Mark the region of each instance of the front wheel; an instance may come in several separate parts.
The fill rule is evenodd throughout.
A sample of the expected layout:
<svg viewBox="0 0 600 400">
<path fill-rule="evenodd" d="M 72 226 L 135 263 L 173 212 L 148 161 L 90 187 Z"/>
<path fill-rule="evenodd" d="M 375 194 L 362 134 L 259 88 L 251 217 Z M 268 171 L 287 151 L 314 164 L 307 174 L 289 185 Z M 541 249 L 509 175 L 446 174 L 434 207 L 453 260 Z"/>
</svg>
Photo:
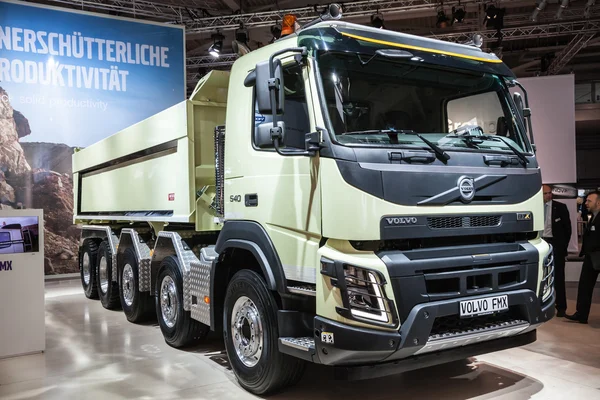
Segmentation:
<svg viewBox="0 0 600 400">
<path fill-rule="evenodd" d="M 231 366 L 241 386 L 253 393 L 259 395 L 271 394 L 288 386 L 295 384 L 302 376 L 305 366 L 303 361 L 282 353 L 278 349 L 277 305 L 272 295 L 261 276 L 251 270 L 242 270 L 237 272 L 230 282 L 226 294 L 224 312 L 224 341 Z"/>
</svg>

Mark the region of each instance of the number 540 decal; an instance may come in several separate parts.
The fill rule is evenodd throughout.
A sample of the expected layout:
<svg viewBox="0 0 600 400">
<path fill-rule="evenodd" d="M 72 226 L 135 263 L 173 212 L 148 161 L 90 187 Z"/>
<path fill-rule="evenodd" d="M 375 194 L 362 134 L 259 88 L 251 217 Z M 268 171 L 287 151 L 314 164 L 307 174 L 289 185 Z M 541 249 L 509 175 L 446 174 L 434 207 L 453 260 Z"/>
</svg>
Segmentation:
<svg viewBox="0 0 600 400">
<path fill-rule="evenodd" d="M 241 202 L 241 195 L 231 195 L 230 198 L 230 202 Z"/>
</svg>

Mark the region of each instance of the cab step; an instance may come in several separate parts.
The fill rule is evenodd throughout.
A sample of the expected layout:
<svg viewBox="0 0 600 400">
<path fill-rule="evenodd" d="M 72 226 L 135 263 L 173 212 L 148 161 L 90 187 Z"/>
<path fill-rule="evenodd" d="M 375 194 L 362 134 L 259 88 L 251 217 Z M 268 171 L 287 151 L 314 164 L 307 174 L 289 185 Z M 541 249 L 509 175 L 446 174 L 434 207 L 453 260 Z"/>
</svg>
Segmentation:
<svg viewBox="0 0 600 400">
<path fill-rule="evenodd" d="M 316 297 L 316 285 L 312 284 L 298 284 L 296 285 L 288 286 L 288 291 L 291 293 L 311 296 Z"/>
<path fill-rule="evenodd" d="M 287 337 L 285 338 L 280 338 L 280 342 L 284 345 L 296 348 L 304 351 L 308 351 L 315 348 L 315 343 L 314 338 L 309 337 L 295 338 L 291 338 Z"/>
<path fill-rule="evenodd" d="M 314 338 L 308 337 L 300 337 L 296 338 L 290 337 L 279 337 L 279 350 L 283 353 L 312 362 L 314 358 L 312 358 L 315 353 L 315 342 Z"/>
</svg>

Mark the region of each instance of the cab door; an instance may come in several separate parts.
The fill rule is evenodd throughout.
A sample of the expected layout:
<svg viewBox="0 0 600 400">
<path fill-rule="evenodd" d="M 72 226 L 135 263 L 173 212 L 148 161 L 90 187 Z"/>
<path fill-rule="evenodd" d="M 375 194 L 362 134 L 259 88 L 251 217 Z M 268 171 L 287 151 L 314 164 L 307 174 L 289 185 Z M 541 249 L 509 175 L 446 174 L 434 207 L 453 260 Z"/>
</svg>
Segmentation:
<svg viewBox="0 0 600 400">
<path fill-rule="evenodd" d="M 272 242 L 280 260 L 289 286 L 299 282 L 315 284 L 317 267 L 315 260 L 321 237 L 321 196 L 319 178 L 319 157 L 302 155 L 284 156 L 277 153 L 270 141 L 261 141 L 258 134 L 261 125 L 272 123 L 272 117 L 258 112 L 254 87 L 239 90 L 237 86 L 229 95 L 228 104 L 227 131 L 228 140 L 225 157 L 228 167 L 225 172 L 225 219 L 250 220 L 260 224 Z M 299 65 L 292 56 L 283 59 L 285 97 L 284 114 L 277 118 L 285 124 L 284 149 L 305 150 L 305 135 L 316 130 L 313 95 L 310 89 L 310 64 Z M 232 145 L 232 134 L 235 141 L 248 140 L 248 146 Z M 249 116 L 252 124 L 243 124 Z M 235 71 L 231 80 L 237 79 Z"/>
</svg>

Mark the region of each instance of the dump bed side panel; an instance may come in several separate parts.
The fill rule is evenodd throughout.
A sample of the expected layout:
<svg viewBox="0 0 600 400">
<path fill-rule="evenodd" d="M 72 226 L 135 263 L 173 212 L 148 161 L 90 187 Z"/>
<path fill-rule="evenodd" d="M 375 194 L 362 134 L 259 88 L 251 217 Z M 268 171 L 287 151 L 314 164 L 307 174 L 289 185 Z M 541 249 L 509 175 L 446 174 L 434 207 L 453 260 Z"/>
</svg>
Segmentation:
<svg viewBox="0 0 600 400">
<path fill-rule="evenodd" d="M 195 200 L 193 123 L 191 102 L 186 101 L 151 117 L 104 140 L 74 155 L 74 164 L 78 164 L 74 177 L 77 181 L 76 188 L 76 220 L 83 221 L 92 219 L 115 220 L 139 219 L 178 222 L 194 222 Z"/>
<path fill-rule="evenodd" d="M 117 168 L 83 175 L 81 181 L 81 212 L 105 214 L 112 213 L 147 212 L 159 212 L 163 215 L 187 221 L 193 209 L 190 203 L 190 189 L 194 187 L 189 181 L 189 141 L 186 137 L 177 141 L 177 147 L 173 148 L 171 152 L 166 152 L 146 160 Z"/>
<path fill-rule="evenodd" d="M 186 100 L 150 117 L 88 147 L 78 152 L 73 155 L 73 172 L 79 172 L 95 168 L 107 162 L 118 160 L 123 157 L 141 152 L 159 145 L 187 136 L 189 123 L 188 114 L 189 101 Z"/>
</svg>

